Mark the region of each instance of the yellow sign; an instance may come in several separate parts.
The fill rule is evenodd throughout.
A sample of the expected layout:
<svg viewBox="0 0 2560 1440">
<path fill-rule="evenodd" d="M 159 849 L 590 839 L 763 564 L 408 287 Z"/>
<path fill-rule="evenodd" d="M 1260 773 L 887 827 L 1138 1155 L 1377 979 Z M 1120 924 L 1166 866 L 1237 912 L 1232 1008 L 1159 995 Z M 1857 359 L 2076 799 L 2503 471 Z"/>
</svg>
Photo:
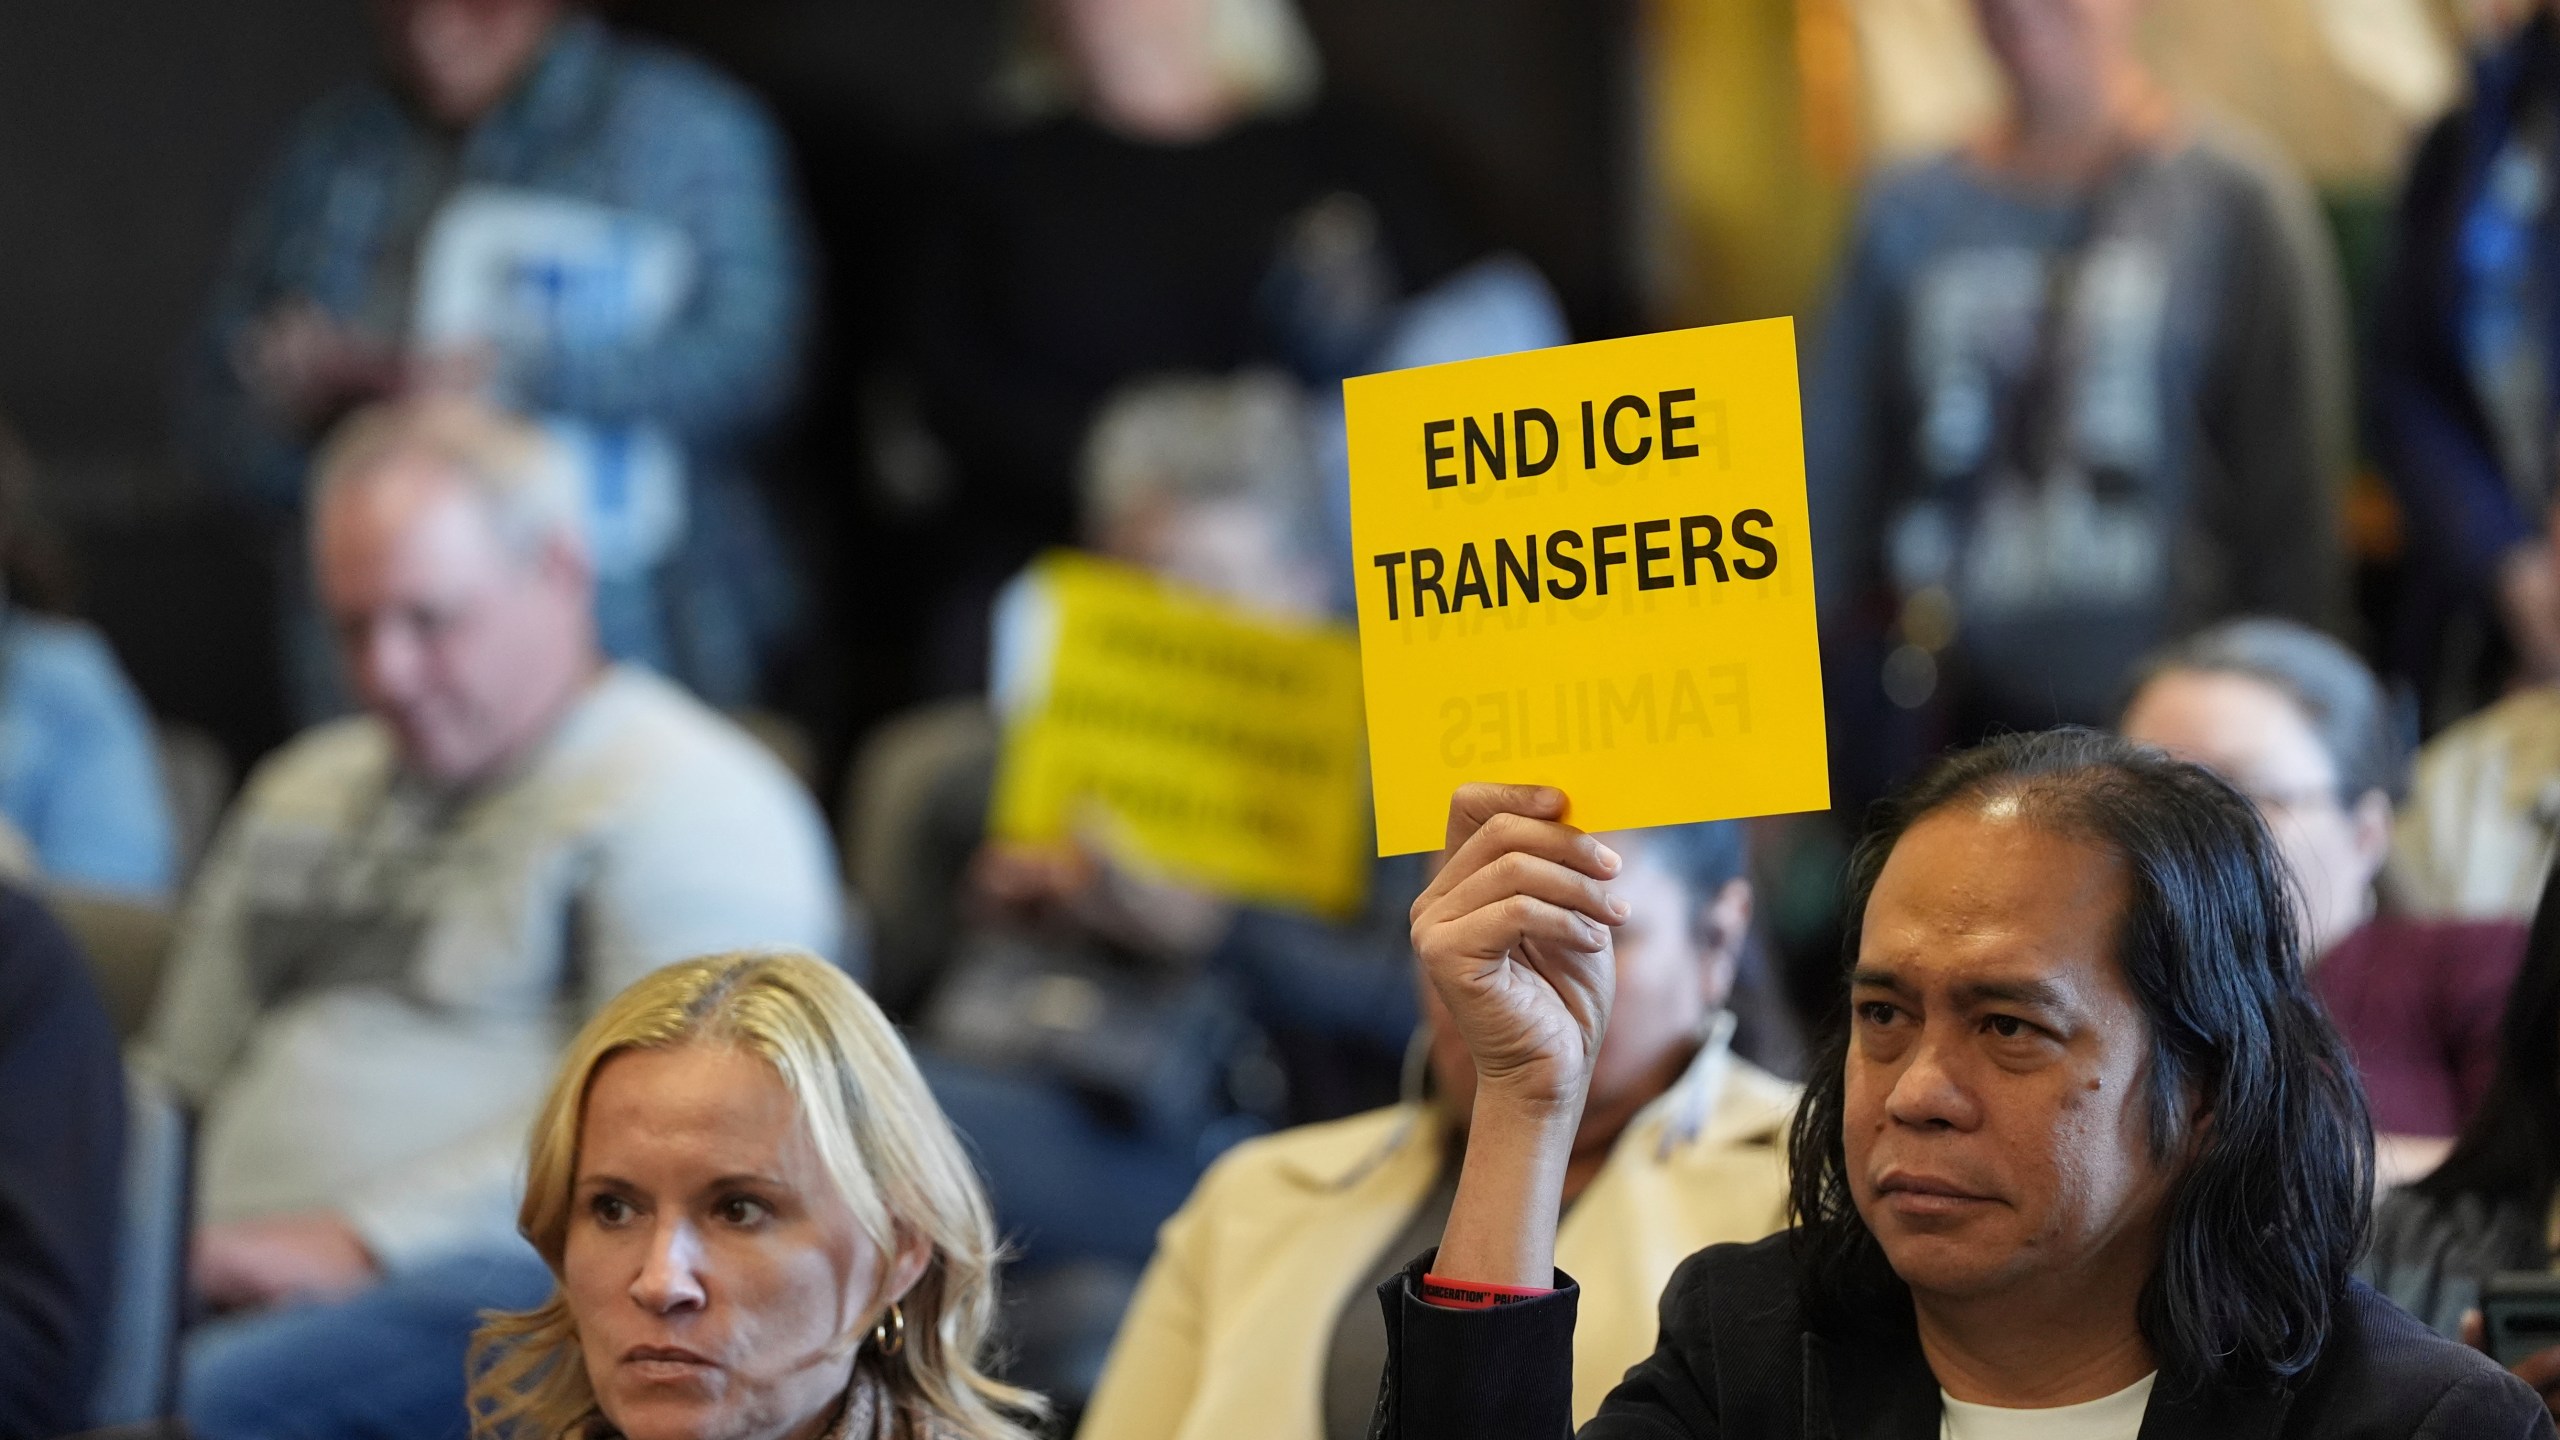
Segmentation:
<svg viewBox="0 0 2560 1440">
<path fill-rule="evenodd" d="M 1828 782 L 1793 324 L 1781 319 L 1601 342 L 1351 379 L 1345 387 L 1352 475 L 1352 528 L 1378 839 L 1382 855 L 1439 848 L 1452 789 L 1472 779 L 1551 784 L 1568 792 L 1577 826 L 1616 829 L 1825 808 Z"/>
<path fill-rule="evenodd" d="M 1240 900 L 1288 905 L 1338 917 L 1359 909 L 1369 876 L 1362 798 L 1365 785 L 1358 645 L 1346 626 L 1282 626 L 1164 584 L 1142 571 L 1062 551 L 1035 563 L 1017 625 L 1024 648 L 1016 675 L 999 678 L 1007 719 L 990 826 L 998 839 L 1055 845 L 1098 825 L 1112 845 L 1164 875 Z"/>
</svg>

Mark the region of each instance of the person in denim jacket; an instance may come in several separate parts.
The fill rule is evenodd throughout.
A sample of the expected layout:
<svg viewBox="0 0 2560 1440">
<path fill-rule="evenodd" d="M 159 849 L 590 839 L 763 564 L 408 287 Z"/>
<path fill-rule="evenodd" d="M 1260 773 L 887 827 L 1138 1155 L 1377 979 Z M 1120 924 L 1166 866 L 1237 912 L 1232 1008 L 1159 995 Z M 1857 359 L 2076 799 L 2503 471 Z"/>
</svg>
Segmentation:
<svg viewBox="0 0 2560 1440">
<path fill-rule="evenodd" d="M 761 104 L 697 60 L 620 34 L 567 0 L 386 0 L 377 7 L 386 65 L 308 110 L 240 225 L 189 368 L 185 431 L 196 462 L 219 487 L 264 509 L 298 543 L 304 473 L 314 440 L 357 403 L 408 389 L 457 388 L 545 420 L 588 455 L 600 622 L 611 653 L 666 669 L 716 704 L 740 704 L 795 603 L 778 539 L 746 467 L 783 415 L 796 383 L 810 283 L 783 142 Z M 308 720 L 344 707 L 322 637 L 300 631 L 307 608 L 287 619 L 295 699 Z"/>
</svg>

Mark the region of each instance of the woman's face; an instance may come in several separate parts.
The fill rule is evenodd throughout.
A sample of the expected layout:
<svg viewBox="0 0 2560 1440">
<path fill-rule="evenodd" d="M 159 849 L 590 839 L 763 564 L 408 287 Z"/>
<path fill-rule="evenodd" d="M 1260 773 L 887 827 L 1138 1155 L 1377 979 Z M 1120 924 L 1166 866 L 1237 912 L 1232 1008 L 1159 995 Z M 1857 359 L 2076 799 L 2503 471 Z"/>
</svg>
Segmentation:
<svg viewBox="0 0 2560 1440">
<path fill-rule="evenodd" d="M 926 1252 L 919 1242 L 885 1265 L 823 1167 L 790 1091 L 765 1059 L 721 1044 L 692 1044 L 673 1049 L 626 1051 L 607 1060 L 592 1079 L 581 1124 L 572 1212 L 560 1279 L 602 1414 L 628 1440 L 796 1440 L 821 1433 L 850 1380 L 856 1352 L 882 1310 L 921 1274 Z"/>
<path fill-rule="evenodd" d="M 2342 802 L 2337 764 L 2297 703 L 2263 679 L 2226 672 L 2170 670 L 2147 682 L 2128 707 L 2121 726 L 2123 735 L 2215 772 L 2257 805 L 2295 882 L 2305 936 L 2315 960 L 2361 925 L 2370 911 L 2372 889 L 2388 857 L 2392 817 L 2390 802 L 2379 790 Z"/>
</svg>

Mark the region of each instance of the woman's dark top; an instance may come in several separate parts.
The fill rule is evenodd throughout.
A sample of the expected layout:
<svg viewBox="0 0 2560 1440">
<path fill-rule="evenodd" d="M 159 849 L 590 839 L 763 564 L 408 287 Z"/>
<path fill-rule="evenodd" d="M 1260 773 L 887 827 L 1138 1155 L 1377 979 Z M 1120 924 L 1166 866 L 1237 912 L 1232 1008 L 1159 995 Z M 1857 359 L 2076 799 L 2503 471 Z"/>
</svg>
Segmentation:
<svg viewBox="0 0 2560 1440">
<path fill-rule="evenodd" d="M 2548 1213 L 2516 1197 L 2489 1198 L 2472 1193 L 2439 1200 L 2406 1188 L 2388 1194 L 2377 1210 L 2373 1238 L 2357 1272 L 2387 1298 L 2444 1336 L 2457 1337 L 2464 1313 L 2478 1306 L 2485 1281 L 2502 1271 L 2549 1271 Z"/>
<path fill-rule="evenodd" d="M 1198 144 L 1152 144 L 1121 137 L 1081 118 L 1064 117 L 992 138 L 956 166 L 942 224 L 929 239 L 912 311 L 924 417 L 957 464 L 960 495 L 974 524 L 1010 526 L 1052 543 L 1071 539 L 1074 469 L 1088 423 L 1109 393 L 1130 381 L 1173 373 L 1223 374 L 1252 363 L 1288 366 L 1315 380 L 1357 363 L 1362 335 L 1322 333 L 1375 320 L 1385 304 L 1438 279 L 1472 256 L 1430 177 L 1387 124 L 1330 102 L 1303 114 L 1248 121 Z M 1374 268 L 1385 294 L 1306 293 L 1363 287 L 1332 270 Z M 1356 196 L 1348 210 L 1323 202 Z"/>
<path fill-rule="evenodd" d="M 1941 1390 L 1922 1353 L 1908 1303 L 1888 1303 L 1852 1322 L 1815 1322 L 1805 1312 L 1787 1234 L 1749 1245 L 1711 1247 L 1687 1260 L 1664 1291 L 1657 1351 L 1628 1374 L 1581 1433 L 1582 1440 L 1937 1440 L 1942 1420 Z M 2330 1339 L 2318 1363 L 2288 1391 L 2210 1385 L 2181 1397 L 2164 1381 L 2145 1417 L 2142 1440 L 2524 1440 L 2555 1435 L 2550 1418 L 2537 1394 L 2478 1353 L 2440 1338 L 2358 1281 L 2334 1310 Z M 1390 1354 L 1373 1440 L 1557 1440 L 1570 1432 L 1570 1346 L 1579 1291 L 1562 1274 L 1552 1296 L 1483 1311 L 1444 1310 L 1421 1302 L 1414 1288 L 1430 1256 L 1379 1288 L 1388 1321 Z"/>
</svg>

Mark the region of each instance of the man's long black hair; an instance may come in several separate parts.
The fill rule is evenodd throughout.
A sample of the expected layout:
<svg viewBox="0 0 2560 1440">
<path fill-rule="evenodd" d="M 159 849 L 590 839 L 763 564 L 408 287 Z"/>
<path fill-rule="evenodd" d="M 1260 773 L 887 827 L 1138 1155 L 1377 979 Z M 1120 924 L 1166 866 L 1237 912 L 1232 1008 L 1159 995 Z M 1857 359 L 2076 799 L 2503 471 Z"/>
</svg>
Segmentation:
<svg viewBox="0 0 2560 1440">
<path fill-rule="evenodd" d="M 2065 730 L 2004 737 L 1944 760 L 1880 811 L 1853 859 L 1848 947 L 1853 958 L 1868 901 L 1890 851 L 1920 819 L 1949 808 L 2010 801 L 2029 825 L 2110 851 L 2126 868 L 2130 893 L 2114 952 L 2150 1026 L 2150 1144 L 2176 1170 L 2159 1262 L 2140 1298 L 2139 1321 L 2167 1387 L 2280 1384 L 2318 1358 L 2370 1221 L 2373 1153 L 2364 1097 L 2341 1042 L 2306 983 L 2292 886 L 2260 815 L 2249 801 L 2206 771 L 2096 731 Z M 1791 1137 L 1796 1243 L 1813 1315 L 1851 1317 L 1910 1300 L 1853 1202 L 1844 1150 L 1845 1067 L 1852 1023 L 1844 1006 L 1824 1037 Z"/>
</svg>

